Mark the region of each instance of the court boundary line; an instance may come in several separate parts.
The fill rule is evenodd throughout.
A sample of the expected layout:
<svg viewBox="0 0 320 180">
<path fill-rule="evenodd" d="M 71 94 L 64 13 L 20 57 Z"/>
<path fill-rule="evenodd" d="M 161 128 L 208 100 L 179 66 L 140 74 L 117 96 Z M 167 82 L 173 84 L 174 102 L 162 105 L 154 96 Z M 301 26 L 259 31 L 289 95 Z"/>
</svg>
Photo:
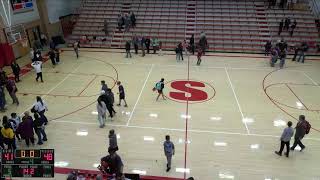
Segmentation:
<svg viewBox="0 0 320 180">
<path fill-rule="evenodd" d="M 312 83 L 320 88 L 320 85 L 316 82 L 308 75 L 303 71 L 300 72 L 303 73 L 305 77 L 307 77 Z"/>
<path fill-rule="evenodd" d="M 190 129 L 187 131 L 194 133 L 199 133 L 216 134 L 229 135 L 244 136 L 263 137 L 279 138 L 280 136 L 266 134 L 262 134 L 250 133 L 251 134 L 234 132 L 218 131 L 202 130 L 194 129 Z M 144 129 L 158 130 L 171 131 L 181 132 L 181 133 L 185 132 L 185 129 L 171 128 L 160 127 L 142 126 L 131 125 L 127 126 L 123 124 L 113 124 L 107 123 L 106 126 L 123 128 L 127 128 Z M 84 125 L 92 125 L 96 126 L 97 124 L 98 123 L 88 122 L 71 121 L 59 120 L 52 120 L 52 122 L 59 123 L 81 124 Z M 320 138 L 309 138 L 307 137 L 303 139 L 318 141 L 320 142 Z"/>
<path fill-rule="evenodd" d="M 243 122 L 244 116 L 243 112 L 241 107 L 236 93 L 232 82 L 229 74 L 227 68 L 225 68 L 225 70 L 229 83 L 230 87 L 232 91 L 238 107 L 240 113 L 242 118 L 241 120 L 242 122 L 245 126 L 247 133 L 248 134 L 250 134 L 250 131 L 246 122 Z"/>
<path fill-rule="evenodd" d="M 288 84 L 287 83 L 285 84 L 292 93 L 299 101 L 300 102 L 301 102 L 303 106 L 304 106 L 306 110 L 310 110 L 309 109 L 305 104 L 298 96 Z"/>
<path fill-rule="evenodd" d="M 41 100 L 42 99 L 47 96 L 48 93 L 49 94 L 59 86 L 67 79 L 72 75 L 72 73 L 76 72 L 80 67 L 82 64 L 81 62 L 80 65 L 79 63 L 77 68 L 76 68 L 62 80 L 53 87 L 44 95 L 41 96 Z M 25 112 L 32 108 L 34 104 L 32 104 L 32 105 L 25 109 L 20 115 L 21 117 L 24 113 Z"/>
<path fill-rule="evenodd" d="M 138 103 L 145 88 L 150 76 L 152 71 L 153 71 L 154 65 L 153 63 L 152 66 L 150 68 L 149 73 L 148 73 L 143 85 L 141 89 L 135 104 L 127 121 L 126 126 L 129 126 L 130 122 L 132 118 Z"/>
</svg>

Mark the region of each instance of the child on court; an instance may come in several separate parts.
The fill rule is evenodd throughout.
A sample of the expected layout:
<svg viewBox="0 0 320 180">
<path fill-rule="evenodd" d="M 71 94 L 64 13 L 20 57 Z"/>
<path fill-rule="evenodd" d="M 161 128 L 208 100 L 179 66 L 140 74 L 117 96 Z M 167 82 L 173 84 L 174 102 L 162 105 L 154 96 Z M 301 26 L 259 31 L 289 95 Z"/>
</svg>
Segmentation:
<svg viewBox="0 0 320 180">
<path fill-rule="evenodd" d="M 163 95 L 164 83 L 164 78 L 160 78 L 162 79 L 160 81 L 156 83 L 155 87 L 153 88 L 154 92 L 156 89 L 158 91 L 158 95 L 156 99 L 157 102 L 158 100 L 160 96 L 160 94 L 163 98 L 163 100 L 165 100 L 164 93 Z"/>
<path fill-rule="evenodd" d="M 126 100 L 125 99 L 125 92 L 123 87 L 120 81 L 117 82 L 119 93 L 118 91 L 119 97 L 119 104 L 117 104 L 117 106 L 121 106 L 121 101 L 122 99 L 125 103 L 124 107 L 128 107 L 127 104 Z"/>
<path fill-rule="evenodd" d="M 201 58 L 203 54 L 202 49 L 200 48 L 198 48 L 197 57 L 198 61 L 197 59 L 197 65 L 200 66 L 202 60 L 201 59 Z"/>
</svg>

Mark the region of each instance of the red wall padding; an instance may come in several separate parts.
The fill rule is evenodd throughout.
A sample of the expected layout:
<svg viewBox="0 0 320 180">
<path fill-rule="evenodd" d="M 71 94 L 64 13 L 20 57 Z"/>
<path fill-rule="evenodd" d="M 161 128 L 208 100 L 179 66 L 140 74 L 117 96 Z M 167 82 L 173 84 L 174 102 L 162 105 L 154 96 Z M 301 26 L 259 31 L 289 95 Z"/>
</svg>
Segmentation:
<svg viewBox="0 0 320 180">
<path fill-rule="evenodd" d="M 8 43 L 2 44 L 0 42 L 0 68 L 1 68 L 7 65 L 10 65 L 14 60 L 15 59 L 13 51 L 12 46 L 11 47 Z"/>
</svg>

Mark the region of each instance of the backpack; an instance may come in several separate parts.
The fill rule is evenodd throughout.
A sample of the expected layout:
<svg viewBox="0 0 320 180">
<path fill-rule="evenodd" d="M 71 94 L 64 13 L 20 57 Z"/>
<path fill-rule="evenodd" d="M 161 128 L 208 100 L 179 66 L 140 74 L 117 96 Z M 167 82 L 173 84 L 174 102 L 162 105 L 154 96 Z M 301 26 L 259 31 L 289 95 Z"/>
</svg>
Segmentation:
<svg viewBox="0 0 320 180">
<path fill-rule="evenodd" d="M 156 83 L 156 86 L 155 87 L 157 90 L 161 90 L 162 86 L 161 88 L 161 82 Z"/>
<path fill-rule="evenodd" d="M 309 133 L 311 129 L 311 125 L 307 120 L 306 122 L 306 126 L 305 129 L 306 127 L 305 131 L 306 129 L 306 134 L 310 134 Z"/>
</svg>

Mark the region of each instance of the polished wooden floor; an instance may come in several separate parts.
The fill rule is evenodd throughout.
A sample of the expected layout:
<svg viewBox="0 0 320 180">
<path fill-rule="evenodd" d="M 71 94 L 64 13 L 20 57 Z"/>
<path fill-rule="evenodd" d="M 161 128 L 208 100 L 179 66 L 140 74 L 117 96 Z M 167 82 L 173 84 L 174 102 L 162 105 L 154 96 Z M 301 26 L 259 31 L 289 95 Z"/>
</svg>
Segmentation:
<svg viewBox="0 0 320 180">
<path fill-rule="evenodd" d="M 188 60 L 177 62 L 174 55 L 147 55 L 143 58 L 134 54 L 132 59 L 126 59 L 123 53 L 101 52 L 86 52 L 81 48 L 80 58 L 76 59 L 73 51 L 66 51 L 61 54 L 62 63 L 53 68 L 49 61 L 43 65 L 44 83 L 36 82 L 33 70 L 22 77 L 22 82 L 18 83 L 20 106 L 10 105 L 11 100 L 7 97 L 9 103 L 7 115 L 13 112 L 22 113 L 30 108 L 35 100 L 35 96 L 40 95 L 47 102 L 49 109 L 47 113 L 50 122 L 47 128 L 48 142 L 35 148 L 54 148 L 56 153 L 56 165 L 62 167 L 88 169 L 94 169 L 101 157 L 107 154 L 108 131 L 113 128 L 118 135 L 119 153 L 125 163 L 125 172 L 138 172 L 142 174 L 183 178 L 186 170 L 186 176 L 194 176 L 196 180 L 230 179 L 253 180 L 320 180 L 320 132 L 314 129 L 303 141 L 307 147 L 304 152 L 295 151 L 290 154 L 290 158 L 280 157 L 273 153 L 279 148 L 279 137 L 288 120 L 295 122 L 298 115 L 304 114 L 315 129 L 320 129 L 320 61 L 307 61 L 303 64 L 287 60 L 285 69 L 279 70 L 269 67 L 268 60 L 261 55 L 223 54 L 210 54 L 204 57 L 201 66 L 195 66 L 197 57 L 190 57 L 189 74 L 191 80 L 207 83 L 207 87 L 202 90 L 208 93 L 208 99 L 202 102 L 189 104 L 189 113 L 186 117 L 186 102 L 178 102 L 171 99 L 155 101 L 156 95 L 152 90 L 156 82 L 163 78 L 168 82 L 187 79 L 188 69 Z M 105 80 L 109 86 L 113 87 L 115 80 L 120 80 L 124 86 L 129 107 L 116 107 L 117 114 L 113 120 L 108 119 L 107 125 L 104 129 L 99 128 L 96 113 L 96 99 L 100 92 L 100 80 Z M 172 172 L 165 172 L 166 164 L 162 144 L 166 134 L 169 134 L 176 146 L 176 154 L 173 158 Z M 167 83 L 164 93 L 169 97 L 169 92 L 176 91 Z M 188 119 L 188 142 L 185 148 L 186 120 Z M 23 65 L 30 61 L 27 56 L 17 61 Z M 23 143 L 19 143 L 19 148 L 26 148 Z M 61 174 L 54 179 L 64 179 Z M 116 98 L 117 87 L 113 89 Z M 186 160 L 186 169 L 183 168 Z"/>
</svg>

